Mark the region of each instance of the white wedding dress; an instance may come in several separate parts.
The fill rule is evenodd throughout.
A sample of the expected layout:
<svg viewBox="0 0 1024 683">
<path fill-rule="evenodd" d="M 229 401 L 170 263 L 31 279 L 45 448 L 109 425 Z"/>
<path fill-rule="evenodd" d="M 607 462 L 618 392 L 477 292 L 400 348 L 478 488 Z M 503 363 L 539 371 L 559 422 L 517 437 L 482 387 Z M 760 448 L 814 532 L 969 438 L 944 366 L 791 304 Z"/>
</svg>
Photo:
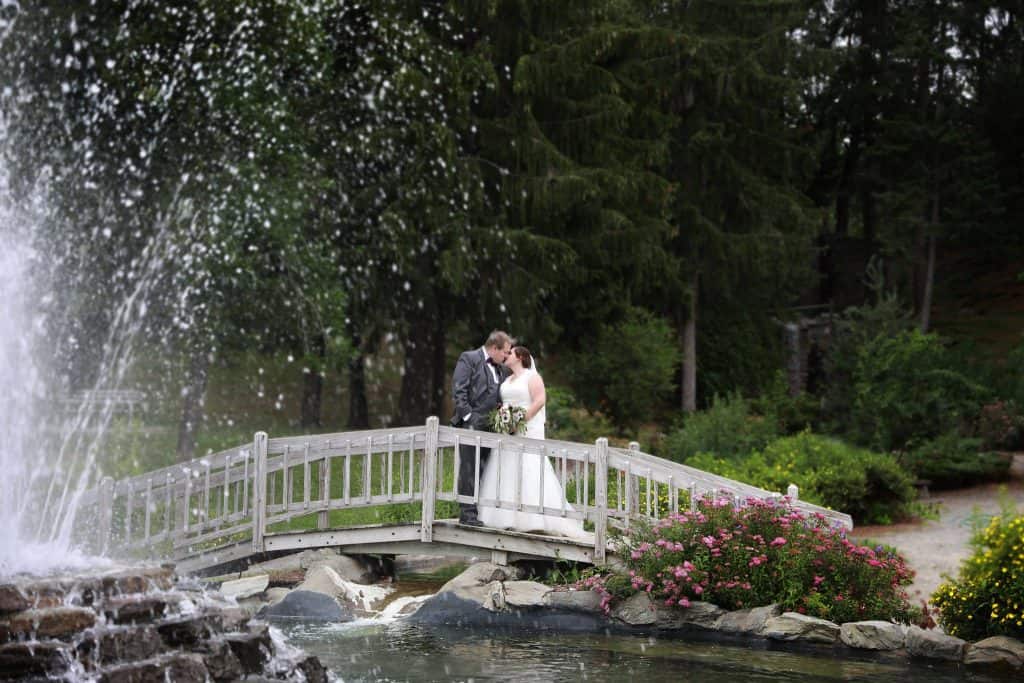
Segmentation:
<svg viewBox="0 0 1024 683">
<path fill-rule="evenodd" d="M 563 536 L 593 543 L 593 534 L 583 530 L 582 520 L 558 516 L 519 511 L 515 509 L 515 495 L 520 458 L 518 449 L 508 448 L 492 450 L 481 478 L 480 500 L 496 500 L 500 506 L 479 505 L 479 519 L 488 527 Z M 534 449 L 526 448 L 522 453 L 521 501 L 523 505 L 538 505 L 543 467 L 543 504 L 546 508 L 573 510 L 572 506 L 567 503 L 560 479 L 541 445 L 537 444 Z M 500 387 L 501 403 L 527 408 L 532 404 L 528 382 L 535 371 L 529 370 L 516 377 L 509 377 Z M 545 438 L 546 409 L 542 407 L 526 424 L 525 438 L 541 440 Z"/>
</svg>

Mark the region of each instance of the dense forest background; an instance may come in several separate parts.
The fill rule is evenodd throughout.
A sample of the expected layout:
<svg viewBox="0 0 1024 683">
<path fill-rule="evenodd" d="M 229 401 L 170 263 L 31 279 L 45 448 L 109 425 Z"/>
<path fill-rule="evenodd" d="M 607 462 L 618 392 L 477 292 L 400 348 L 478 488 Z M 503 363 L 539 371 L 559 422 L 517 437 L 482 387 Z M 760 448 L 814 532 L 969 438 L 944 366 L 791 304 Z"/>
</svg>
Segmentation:
<svg viewBox="0 0 1024 683">
<path fill-rule="evenodd" d="M 430 414 L 446 415 L 450 374 L 458 351 L 478 345 L 492 328 L 505 328 L 536 353 L 551 389 L 552 431 L 565 438 L 634 437 L 671 458 L 761 449 L 774 438 L 812 428 L 885 453 L 970 453 L 1010 448 L 1024 431 L 1021 322 L 1024 312 L 1024 3 L 942 0 L 364 0 L 185 2 L 67 0 L 0 7 L 0 74 L 5 160 L 17 193 L 47 198 L 39 271 L 56 293 L 46 299 L 48 333 L 67 392 L 94 387 L 124 311 L 136 322 L 141 342 L 124 382 L 151 396 L 143 428 L 130 428 L 121 447 L 186 458 L 266 429 L 280 433 L 422 422 Z M 748 437 L 767 421 L 772 428 L 738 445 L 713 445 L 722 433 Z"/>
</svg>

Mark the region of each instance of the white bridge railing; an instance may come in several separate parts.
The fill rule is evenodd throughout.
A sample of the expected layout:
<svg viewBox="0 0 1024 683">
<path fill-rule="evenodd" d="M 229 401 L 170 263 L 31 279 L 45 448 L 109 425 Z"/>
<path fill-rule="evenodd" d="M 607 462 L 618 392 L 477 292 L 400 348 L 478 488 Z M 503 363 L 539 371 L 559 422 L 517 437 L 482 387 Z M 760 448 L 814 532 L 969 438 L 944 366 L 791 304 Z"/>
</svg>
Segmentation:
<svg viewBox="0 0 1024 683">
<path fill-rule="evenodd" d="M 253 442 L 201 458 L 118 481 L 105 477 L 97 488 L 85 493 L 83 504 L 94 508 L 92 531 L 98 552 L 140 554 L 172 560 L 215 554 L 221 549 L 247 541 L 253 554 L 266 551 L 266 537 L 304 521 L 319 530 L 332 529 L 331 515 L 340 511 L 413 502 L 420 505 L 419 541 L 431 543 L 438 501 L 473 503 L 582 520 L 594 531 L 593 561 L 605 562 L 609 532 L 641 518 L 654 520 L 697 502 L 703 495 L 728 496 L 739 506 L 748 498 L 773 498 L 781 495 L 646 454 L 634 442 L 628 449 L 612 448 L 603 437 L 592 445 L 552 440 L 535 440 L 441 426 L 434 416 L 422 426 L 270 439 L 265 432 L 256 432 Z M 566 504 L 556 509 L 522 501 L 522 458 L 538 454 L 550 458 L 566 496 Z M 490 500 L 481 497 L 480 449 L 491 448 L 491 458 L 517 458 L 519 476 L 512 499 Z M 470 446 L 475 456 L 475 479 L 472 495 L 457 493 L 461 446 Z M 853 528 L 850 516 L 798 500 L 795 486 L 788 493 L 794 506 L 826 516 L 834 525 Z M 544 491 L 544 468 L 540 468 L 539 490 Z"/>
</svg>

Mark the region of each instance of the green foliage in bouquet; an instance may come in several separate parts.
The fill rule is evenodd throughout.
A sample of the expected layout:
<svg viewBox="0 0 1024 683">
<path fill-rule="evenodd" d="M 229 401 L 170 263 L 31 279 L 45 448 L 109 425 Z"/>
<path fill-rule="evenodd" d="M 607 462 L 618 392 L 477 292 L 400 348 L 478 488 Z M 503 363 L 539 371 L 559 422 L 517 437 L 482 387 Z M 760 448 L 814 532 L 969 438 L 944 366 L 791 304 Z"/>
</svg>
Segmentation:
<svg viewBox="0 0 1024 683">
<path fill-rule="evenodd" d="M 526 410 L 522 407 L 505 404 L 501 404 L 489 414 L 489 424 L 493 432 L 501 434 L 512 435 L 521 435 L 525 433 L 526 427 Z"/>
<path fill-rule="evenodd" d="M 933 595 L 931 601 L 941 614 L 940 621 L 947 633 L 968 640 L 975 640 L 997 635 L 1024 638 L 1024 515 L 1005 514 L 993 518 L 988 526 L 972 539 L 975 554 L 962 565 L 959 577 L 941 585 Z"/>
</svg>

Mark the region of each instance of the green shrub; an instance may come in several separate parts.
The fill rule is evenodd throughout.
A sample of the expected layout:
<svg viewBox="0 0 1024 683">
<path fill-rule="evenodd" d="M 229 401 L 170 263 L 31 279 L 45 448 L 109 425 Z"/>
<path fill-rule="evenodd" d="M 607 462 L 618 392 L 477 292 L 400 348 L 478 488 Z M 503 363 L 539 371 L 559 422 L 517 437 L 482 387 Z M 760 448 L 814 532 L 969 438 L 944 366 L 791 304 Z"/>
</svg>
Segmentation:
<svg viewBox="0 0 1024 683">
<path fill-rule="evenodd" d="M 666 605 L 685 608 L 693 601 L 707 601 L 729 610 L 777 603 L 783 608 L 842 623 L 850 621 L 877 619 L 909 622 L 914 616 L 903 587 L 909 584 L 913 575 L 899 555 L 853 544 L 819 515 L 808 516 L 781 503 L 752 499 L 736 510 L 726 501 L 701 501 L 697 511 L 676 514 L 650 525 L 633 526 L 619 541 L 619 555 L 623 560 L 630 585 L 624 587 L 622 574 L 597 574 L 581 580 L 577 587 L 600 591 L 604 608 L 625 593 L 646 592 Z"/>
<path fill-rule="evenodd" d="M 757 413 L 774 422 L 780 435 L 794 434 L 809 429 L 814 430 L 822 424 L 822 400 L 817 396 L 804 391 L 795 396 L 791 395 L 784 373 L 780 371 L 762 394 L 751 402 L 752 409 Z"/>
<path fill-rule="evenodd" d="M 902 304 L 895 292 L 885 293 L 881 269 L 873 262 L 868 266 L 867 281 L 868 287 L 873 290 L 877 298 L 875 303 L 847 309 L 835 319 L 833 330 L 833 335 L 824 358 L 824 365 L 826 381 L 822 397 L 824 418 L 830 423 L 828 432 L 845 433 L 849 428 L 849 418 L 854 398 L 855 369 L 860 349 L 875 339 L 891 337 L 912 328 L 914 324 L 910 313 Z"/>
<path fill-rule="evenodd" d="M 1019 406 L 1024 406 L 1024 343 L 1021 343 L 1009 353 L 997 376 L 997 390 L 1000 397 L 1012 401 Z"/>
<path fill-rule="evenodd" d="M 850 423 L 856 435 L 871 447 L 883 450 L 903 449 L 911 442 L 930 439 L 973 422 L 987 393 L 983 387 L 975 383 L 953 366 L 951 358 L 938 336 L 912 330 L 889 337 L 877 337 L 860 347 L 854 369 L 853 398 L 850 415 Z"/>
<path fill-rule="evenodd" d="M 1024 541 L 1024 516 L 1007 514 L 993 518 L 989 526 L 973 537 L 974 555 L 962 565 L 959 577 L 940 586 L 930 599 L 940 613 L 940 621 L 948 634 L 973 641 L 997 634 L 1024 639 Z"/>
<path fill-rule="evenodd" d="M 1006 479 L 1011 462 L 1008 456 L 983 450 L 982 440 L 978 438 L 966 438 L 951 432 L 929 440 L 901 456 L 902 463 L 919 478 L 927 480 L 936 488 L 955 488 L 977 483 Z"/>
<path fill-rule="evenodd" d="M 740 459 L 763 447 L 778 435 L 774 420 L 751 414 L 749 402 L 738 395 L 724 397 L 716 396 L 710 408 L 704 411 L 694 413 L 685 417 L 682 427 L 671 431 L 662 445 L 663 456 L 678 462 L 685 462 L 699 453 L 708 453 L 728 459 Z"/>
<path fill-rule="evenodd" d="M 653 418 L 665 398 L 673 389 L 674 371 L 677 360 L 676 339 L 671 327 L 664 319 L 657 317 L 642 309 L 632 308 L 624 320 L 601 327 L 590 348 L 573 358 L 574 385 L 579 396 L 589 408 L 605 413 L 620 427 L 628 427 Z"/>
<path fill-rule="evenodd" d="M 731 462 L 705 454 L 698 455 L 687 464 L 692 466 L 752 484 L 768 490 L 784 492 L 790 483 L 798 485 L 801 499 L 850 514 L 859 523 L 887 523 L 905 516 L 914 497 L 912 477 L 891 454 L 878 453 L 850 445 L 836 439 L 805 432 L 797 435 L 778 439 L 743 461 Z"/>
<path fill-rule="evenodd" d="M 597 438 L 610 436 L 616 429 L 604 415 L 590 411 L 582 406 L 570 389 L 549 384 L 546 388 L 547 397 L 546 410 L 546 434 L 548 438 L 585 443 L 593 443 Z"/>
</svg>

